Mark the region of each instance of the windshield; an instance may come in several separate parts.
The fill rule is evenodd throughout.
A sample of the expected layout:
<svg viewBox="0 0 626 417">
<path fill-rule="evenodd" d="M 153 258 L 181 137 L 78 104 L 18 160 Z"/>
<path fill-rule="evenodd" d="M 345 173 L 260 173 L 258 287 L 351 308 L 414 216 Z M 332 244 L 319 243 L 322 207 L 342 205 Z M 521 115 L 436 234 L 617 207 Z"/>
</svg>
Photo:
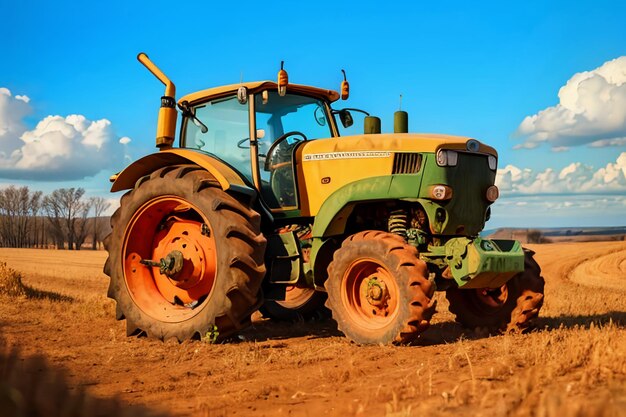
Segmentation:
<svg viewBox="0 0 626 417">
<path fill-rule="evenodd" d="M 248 143 L 249 133 L 248 104 L 240 104 L 235 96 L 231 96 L 214 100 L 194 107 L 195 116 L 207 126 L 208 130 L 205 134 L 188 118 L 186 120 L 183 147 L 199 149 L 215 155 L 231 165 L 252 181 L 250 158 L 250 152 Z"/>
<path fill-rule="evenodd" d="M 322 138 L 331 137 L 332 135 L 323 102 L 317 99 L 305 96 L 288 94 L 282 97 L 275 91 L 268 91 L 267 100 L 263 99 L 262 94 L 255 94 L 256 124 L 257 131 L 264 137 L 259 141 L 270 145 L 279 137 L 285 133 L 295 131 L 303 133 L 308 140 Z"/>
</svg>

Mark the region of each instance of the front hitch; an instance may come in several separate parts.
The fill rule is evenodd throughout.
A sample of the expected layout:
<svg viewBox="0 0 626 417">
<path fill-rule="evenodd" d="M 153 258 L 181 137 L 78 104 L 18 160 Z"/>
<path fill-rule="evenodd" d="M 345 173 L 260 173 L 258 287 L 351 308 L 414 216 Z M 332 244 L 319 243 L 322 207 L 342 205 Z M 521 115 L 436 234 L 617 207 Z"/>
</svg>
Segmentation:
<svg viewBox="0 0 626 417">
<path fill-rule="evenodd" d="M 454 279 L 459 288 L 498 288 L 505 284 L 512 277 L 524 271 L 524 253 L 520 242 L 513 240 L 493 240 L 478 238 L 471 239 L 464 237 L 450 239 L 443 247 L 429 247 L 430 253 L 424 254 L 427 259 L 439 258 L 437 263 L 446 268 L 443 275 Z"/>
</svg>

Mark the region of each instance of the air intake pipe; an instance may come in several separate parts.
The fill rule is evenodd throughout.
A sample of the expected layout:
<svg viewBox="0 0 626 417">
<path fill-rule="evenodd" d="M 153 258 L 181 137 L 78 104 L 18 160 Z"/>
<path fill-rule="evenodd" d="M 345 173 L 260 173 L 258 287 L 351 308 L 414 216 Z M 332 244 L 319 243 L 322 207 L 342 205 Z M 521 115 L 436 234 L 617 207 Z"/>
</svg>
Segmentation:
<svg viewBox="0 0 626 417">
<path fill-rule="evenodd" d="M 175 135 L 177 114 L 175 96 L 175 86 L 173 82 L 150 60 L 144 52 L 138 54 L 137 59 L 141 63 L 158 79 L 165 85 L 165 92 L 161 99 L 161 105 L 158 116 L 156 139 L 156 146 L 161 150 L 165 150 L 171 148 L 174 141 Z"/>
<path fill-rule="evenodd" d="M 364 133 L 367 134 L 380 134 L 381 132 L 381 122 L 380 118 L 373 116 L 367 116 L 364 120 Z"/>
<path fill-rule="evenodd" d="M 394 114 L 394 133 L 408 133 L 408 113 L 401 110 L 402 102 L 402 93 L 399 98 L 399 109 Z"/>
<path fill-rule="evenodd" d="M 399 110 L 394 113 L 394 133 L 408 133 L 408 112 Z"/>
</svg>

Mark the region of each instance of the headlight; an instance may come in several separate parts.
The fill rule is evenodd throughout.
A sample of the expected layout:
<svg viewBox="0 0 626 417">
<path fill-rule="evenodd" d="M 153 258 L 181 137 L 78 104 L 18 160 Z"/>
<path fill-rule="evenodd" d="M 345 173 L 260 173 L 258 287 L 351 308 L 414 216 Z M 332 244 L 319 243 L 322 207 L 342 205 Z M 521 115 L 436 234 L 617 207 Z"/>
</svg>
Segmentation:
<svg viewBox="0 0 626 417">
<path fill-rule="evenodd" d="M 470 152 L 478 152 L 480 149 L 480 142 L 474 139 L 470 139 L 466 144 L 466 149 Z"/>
<path fill-rule="evenodd" d="M 497 159 L 495 156 L 491 155 L 488 156 L 488 161 L 489 169 L 493 171 L 495 171 L 497 167 Z"/>
<path fill-rule="evenodd" d="M 494 202 L 498 199 L 499 195 L 499 190 L 497 186 L 493 185 L 487 189 L 486 194 L 486 198 L 489 202 L 493 203 Z"/>
<path fill-rule="evenodd" d="M 437 200 L 448 200 L 452 198 L 452 190 L 449 186 L 443 185 L 435 185 L 430 187 L 430 195 L 432 199 Z"/>
<path fill-rule="evenodd" d="M 456 166 L 458 159 L 458 152 L 451 150 L 439 149 L 441 150 L 437 151 L 436 158 L 437 164 L 440 166 Z"/>
</svg>

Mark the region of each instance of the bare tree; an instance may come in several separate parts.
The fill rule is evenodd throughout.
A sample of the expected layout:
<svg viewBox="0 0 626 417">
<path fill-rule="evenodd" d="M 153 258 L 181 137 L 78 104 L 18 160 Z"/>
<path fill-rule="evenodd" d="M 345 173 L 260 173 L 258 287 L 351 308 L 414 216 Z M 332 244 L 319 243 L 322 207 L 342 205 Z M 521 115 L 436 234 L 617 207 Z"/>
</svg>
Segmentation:
<svg viewBox="0 0 626 417">
<path fill-rule="evenodd" d="M 43 202 L 43 209 L 46 214 L 47 220 L 48 220 L 49 230 L 51 236 L 57 249 L 65 249 L 65 234 L 62 217 L 62 211 L 60 197 L 55 193 L 44 197 Z"/>
<path fill-rule="evenodd" d="M 39 242 L 38 240 L 39 234 L 38 225 L 39 223 L 37 218 L 41 210 L 42 206 L 42 192 L 40 191 L 31 193 L 29 201 L 29 211 L 28 215 L 32 220 L 31 226 L 29 232 L 30 239 L 29 246 L 33 246 L 37 247 Z"/>
<path fill-rule="evenodd" d="M 62 188 L 53 191 L 50 195 L 45 197 L 43 206 L 51 226 L 51 230 L 57 243 L 57 247 L 64 248 L 64 241 L 67 241 L 68 249 L 74 250 L 77 239 L 77 220 L 86 216 L 85 211 L 85 204 L 82 200 L 85 190 L 82 188 Z"/>
<path fill-rule="evenodd" d="M 77 212 L 78 216 L 75 225 L 75 242 L 76 250 L 80 250 L 89 232 L 88 221 L 88 214 L 90 211 L 92 206 L 91 199 L 87 201 L 81 201 L 80 206 Z"/>
<path fill-rule="evenodd" d="M 31 192 L 26 186 L 18 188 L 14 186 L 10 186 L 0 191 L 0 243 L 5 246 L 14 247 L 26 247 L 32 245 L 32 220 L 39 210 L 41 202 L 41 192 Z"/>
<path fill-rule="evenodd" d="M 110 203 L 102 197 L 92 197 L 90 200 L 91 205 L 93 208 L 94 215 L 93 222 L 93 236 L 92 249 L 97 251 L 98 247 L 98 243 L 100 240 L 100 216 L 110 207 Z"/>
</svg>

